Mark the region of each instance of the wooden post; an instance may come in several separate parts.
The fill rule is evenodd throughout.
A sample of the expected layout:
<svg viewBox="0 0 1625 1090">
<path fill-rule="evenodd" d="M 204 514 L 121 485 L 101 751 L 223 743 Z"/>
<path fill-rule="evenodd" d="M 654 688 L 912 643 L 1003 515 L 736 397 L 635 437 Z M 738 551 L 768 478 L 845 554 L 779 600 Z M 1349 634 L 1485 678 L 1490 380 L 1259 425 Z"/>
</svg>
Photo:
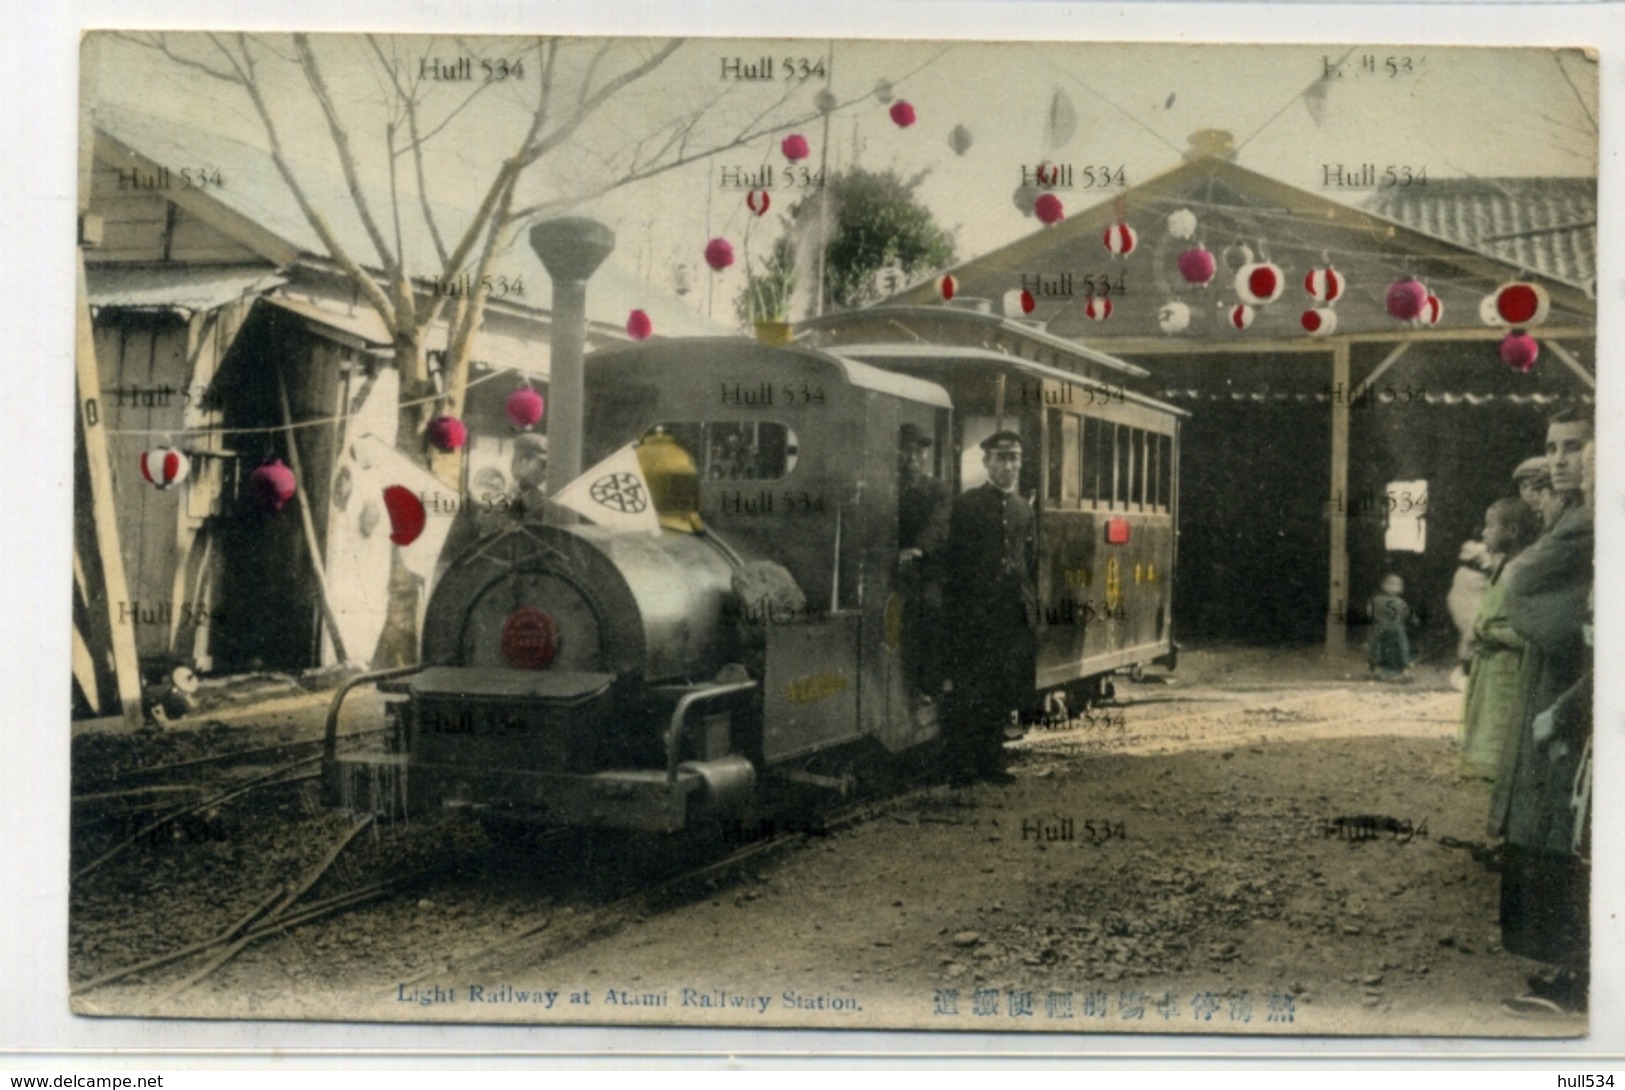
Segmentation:
<svg viewBox="0 0 1625 1090">
<path fill-rule="evenodd" d="M 1334 345 L 1331 384 L 1331 462 L 1327 516 L 1329 520 L 1330 542 L 1328 610 L 1326 620 L 1326 654 L 1340 654 L 1347 649 L 1346 615 L 1352 607 L 1349 592 L 1349 564 L 1347 544 L 1348 517 L 1338 509 L 1338 497 L 1347 499 L 1349 462 L 1350 390 L 1350 347 L 1347 341 L 1339 341 Z"/>
<path fill-rule="evenodd" d="M 100 391 L 100 386 L 83 251 L 77 251 L 76 344 L 75 358 L 80 432 L 84 440 L 91 496 L 92 515 L 112 645 L 114 668 L 122 717 L 127 727 L 135 729 L 142 727 L 141 684 L 131 610 L 125 609 L 129 596 L 117 526 L 111 469 Z"/>
</svg>

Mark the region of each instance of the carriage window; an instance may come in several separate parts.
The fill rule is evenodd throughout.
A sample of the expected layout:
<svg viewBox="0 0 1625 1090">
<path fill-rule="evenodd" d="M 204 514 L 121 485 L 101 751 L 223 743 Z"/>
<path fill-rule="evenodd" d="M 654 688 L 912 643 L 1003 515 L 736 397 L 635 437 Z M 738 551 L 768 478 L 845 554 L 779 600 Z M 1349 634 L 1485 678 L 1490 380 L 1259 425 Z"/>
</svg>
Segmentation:
<svg viewBox="0 0 1625 1090">
<path fill-rule="evenodd" d="M 1116 425 L 1114 439 L 1116 451 L 1116 465 L 1113 507 L 1120 506 L 1126 508 L 1128 502 L 1131 467 L 1130 438 L 1130 429 L 1125 425 Z"/>
<path fill-rule="evenodd" d="M 1158 465 L 1158 457 L 1159 453 L 1156 434 L 1147 430 L 1144 438 L 1145 466 L 1145 503 L 1147 508 L 1157 510 L 1159 499 L 1157 490 L 1159 482 Z"/>
<path fill-rule="evenodd" d="M 784 424 L 768 421 L 743 422 L 680 422 L 659 424 L 645 433 L 645 437 L 659 433 L 671 435 L 694 459 L 701 480 L 750 480 L 773 481 L 786 477 L 795 467 L 798 457 L 798 442 L 795 432 Z"/>
<path fill-rule="evenodd" d="M 1079 468 L 1080 457 L 1079 452 L 1080 428 L 1081 418 L 1071 414 L 1064 414 L 1062 418 L 1061 442 L 1062 446 L 1061 485 L 1062 500 L 1077 501 L 1080 495 Z"/>
<path fill-rule="evenodd" d="M 1143 505 L 1145 500 L 1146 465 L 1145 450 L 1145 433 L 1143 429 L 1133 428 L 1130 432 L 1131 469 L 1129 502 L 1135 506 Z"/>
<path fill-rule="evenodd" d="M 1079 451 L 1079 472 L 1081 480 L 1081 498 L 1086 502 L 1092 504 L 1100 498 L 1098 482 L 1100 461 L 1098 450 L 1102 427 L 1098 419 L 1085 416 L 1082 420 L 1082 438 Z"/>
<path fill-rule="evenodd" d="M 1162 509 L 1171 511 L 1172 499 L 1172 436 L 1160 433 L 1157 437 L 1158 457 L 1157 467 L 1158 485 L 1158 502 Z"/>
<path fill-rule="evenodd" d="M 1046 498 L 1051 501 L 1059 501 L 1062 497 L 1062 484 L 1065 448 L 1062 432 L 1062 411 L 1053 408 L 1046 411 L 1047 477 L 1045 487 Z"/>
</svg>

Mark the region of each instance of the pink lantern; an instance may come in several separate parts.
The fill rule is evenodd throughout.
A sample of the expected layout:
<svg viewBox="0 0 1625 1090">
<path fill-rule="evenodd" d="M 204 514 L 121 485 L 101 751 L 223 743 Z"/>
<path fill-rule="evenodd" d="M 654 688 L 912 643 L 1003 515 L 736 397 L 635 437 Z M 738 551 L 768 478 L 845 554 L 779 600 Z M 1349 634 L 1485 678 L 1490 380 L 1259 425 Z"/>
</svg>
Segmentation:
<svg viewBox="0 0 1625 1090">
<path fill-rule="evenodd" d="M 1306 275 L 1304 282 L 1305 290 L 1310 297 L 1318 301 L 1328 303 L 1334 302 L 1343 294 L 1345 283 L 1343 276 L 1330 266 L 1312 268 Z"/>
<path fill-rule="evenodd" d="M 412 491 L 402 485 L 391 485 L 384 490 L 383 499 L 389 515 L 392 529 L 390 540 L 400 546 L 410 546 L 421 534 L 427 522 L 424 505 Z"/>
<path fill-rule="evenodd" d="M 1206 287 L 1216 274 L 1216 262 L 1214 256 L 1203 245 L 1181 252 L 1177 260 L 1179 271 L 1187 282 Z"/>
<path fill-rule="evenodd" d="M 1496 312 L 1501 320 L 1510 325 L 1519 326 L 1541 323 L 1546 319 L 1550 304 L 1549 295 L 1543 287 L 1532 283 L 1514 282 L 1502 286 L 1495 292 Z"/>
<path fill-rule="evenodd" d="M 634 309 L 629 314 L 626 324 L 626 332 L 633 341 L 641 341 L 647 339 L 652 333 L 653 329 L 651 317 L 643 309 Z"/>
<path fill-rule="evenodd" d="M 1103 242 L 1108 251 L 1117 256 L 1127 257 L 1133 250 L 1137 241 L 1137 233 L 1126 221 L 1121 221 L 1107 228 L 1103 236 Z"/>
<path fill-rule="evenodd" d="M 1330 308 L 1314 308 L 1303 312 L 1300 322 L 1304 330 L 1312 336 L 1326 336 L 1336 330 L 1336 312 Z"/>
<path fill-rule="evenodd" d="M 295 493 L 296 483 L 292 471 L 278 458 L 260 466 L 251 473 L 248 480 L 248 494 L 260 508 L 268 513 L 278 512 Z"/>
<path fill-rule="evenodd" d="M 950 274 L 945 274 L 937 279 L 936 283 L 939 293 L 944 301 L 952 301 L 958 289 L 958 280 Z"/>
<path fill-rule="evenodd" d="M 1426 302 L 1428 292 L 1424 285 L 1411 277 L 1405 277 L 1392 283 L 1387 290 L 1385 303 L 1387 311 L 1397 320 L 1408 321 L 1419 317 Z"/>
<path fill-rule="evenodd" d="M 1113 304 L 1108 297 L 1091 295 L 1086 300 L 1084 306 L 1084 314 L 1088 319 L 1096 321 L 1103 321 L 1110 317 L 1113 310 Z"/>
<path fill-rule="evenodd" d="M 791 161 L 797 161 L 807 158 L 810 153 L 810 148 L 807 140 L 802 134 L 792 134 L 784 138 L 781 144 L 781 149 L 786 158 Z"/>
<path fill-rule="evenodd" d="M 189 459 L 182 451 L 168 447 L 161 447 L 140 454 L 140 471 L 145 480 L 160 490 L 167 490 L 185 479 L 189 472 Z"/>
<path fill-rule="evenodd" d="M 1238 330 L 1244 330 L 1250 327 L 1254 320 L 1256 312 L 1252 306 L 1245 304 L 1239 304 L 1230 308 L 1227 314 L 1227 321 L 1234 328 Z"/>
<path fill-rule="evenodd" d="M 521 430 L 527 430 L 541 421 L 545 410 L 545 401 L 541 394 L 528 385 L 515 390 L 508 396 L 505 406 L 506 412 L 513 426 Z"/>
<path fill-rule="evenodd" d="M 1236 272 L 1235 290 L 1243 302 L 1253 306 L 1266 305 L 1278 299 L 1284 289 L 1284 276 L 1279 266 L 1269 262 L 1255 263 L 1245 265 Z"/>
<path fill-rule="evenodd" d="M 1434 294 L 1430 293 L 1425 302 L 1420 318 L 1423 323 L 1429 326 L 1436 326 L 1442 318 L 1442 301 Z"/>
<path fill-rule="evenodd" d="M 1526 373 L 1532 369 L 1539 355 L 1538 341 L 1521 329 L 1515 329 L 1509 333 L 1500 346 L 1499 351 L 1502 361 L 1511 368 Z"/>
<path fill-rule="evenodd" d="M 1034 211 L 1039 221 L 1047 225 L 1051 225 L 1061 220 L 1064 216 L 1064 208 L 1060 199 L 1052 193 L 1043 193 L 1037 197 L 1034 203 Z"/>
<path fill-rule="evenodd" d="M 766 214 L 771 205 L 771 196 L 763 189 L 752 189 L 747 193 L 746 202 L 747 208 L 759 217 Z M 731 247 L 730 249 L 730 261 L 731 259 Z"/>
<path fill-rule="evenodd" d="M 889 110 L 889 114 L 894 123 L 901 128 L 905 128 L 914 124 L 916 120 L 916 113 L 914 107 L 905 100 L 899 100 L 892 104 Z"/>
<path fill-rule="evenodd" d="M 427 438 L 436 449 L 448 453 L 458 450 L 467 443 L 467 428 L 460 419 L 447 415 L 433 417 L 427 428 Z"/>
<path fill-rule="evenodd" d="M 705 248 L 704 255 L 706 263 L 712 270 L 720 272 L 734 263 L 734 251 L 731 245 L 726 239 L 718 237 L 709 241 Z"/>
</svg>

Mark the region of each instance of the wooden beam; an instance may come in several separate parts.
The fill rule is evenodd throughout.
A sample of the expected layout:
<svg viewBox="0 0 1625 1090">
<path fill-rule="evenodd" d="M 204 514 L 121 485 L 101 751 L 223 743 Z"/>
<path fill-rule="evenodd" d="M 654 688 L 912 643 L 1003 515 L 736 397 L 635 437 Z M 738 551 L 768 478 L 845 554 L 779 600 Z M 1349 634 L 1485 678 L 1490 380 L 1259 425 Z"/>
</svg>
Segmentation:
<svg viewBox="0 0 1625 1090">
<path fill-rule="evenodd" d="M 80 433 L 84 440 L 91 494 L 92 516 L 112 646 L 115 677 L 124 725 L 133 730 L 142 727 L 141 684 L 132 615 L 122 608 L 130 600 L 120 544 L 94 334 L 89 306 L 83 249 L 77 253 L 76 346 L 75 357 Z"/>
<path fill-rule="evenodd" d="M 1331 404 L 1331 462 L 1327 514 L 1330 533 L 1328 595 L 1325 650 L 1328 655 L 1343 653 L 1347 647 L 1346 613 L 1349 608 L 1349 562 L 1347 544 L 1348 521 L 1337 511 L 1336 498 L 1348 492 L 1350 411 L 1350 399 L 1332 399 Z M 1333 348 L 1331 389 L 1347 389 L 1350 381 L 1350 346 L 1346 343 L 1338 343 Z"/>
<path fill-rule="evenodd" d="M 1594 390 L 1596 386 L 1596 377 L 1584 367 L 1573 354 L 1568 351 L 1563 345 L 1548 338 L 1547 345 L 1581 380 L 1587 387 Z"/>
<path fill-rule="evenodd" d="M 1389 353 L 1354 390 L 1349 393 L 1346 399 L 1350 402 L 1357 402 L 1412 346 L 1413 341 L 1404 341 L 1395 346 Z M 1345 353 L 1348 347 L 1344 346 Z"/>
</svg>

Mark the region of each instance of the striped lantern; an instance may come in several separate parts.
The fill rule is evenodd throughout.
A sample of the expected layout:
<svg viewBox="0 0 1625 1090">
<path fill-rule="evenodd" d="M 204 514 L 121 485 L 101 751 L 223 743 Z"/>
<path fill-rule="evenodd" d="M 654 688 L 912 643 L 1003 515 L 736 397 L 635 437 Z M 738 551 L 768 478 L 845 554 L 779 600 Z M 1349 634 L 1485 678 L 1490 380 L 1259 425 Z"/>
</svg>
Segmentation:
<svg viewBox="0 0 1625 1090">
<path fill-rule="evenodd" d="M 1117 256 L 1126 257 L 1134 250 L 1137 240 L 1137 232 L 1125 221 L 1121 221 L 1105 229 L 1103 242 L 1107 250 Z"/>
<path fill-rule="evenodd" d="M 1237 272 L 1235 280 L 1235 290 L 1243 302 L 1255 306 L 1266 305 L 1278 299 L 1284 289 L 1284 276 L 1280 267 L 1270 262 L 1255 262 L 1241 267 Z"/>
<path fill-rule="evenodd" d="M 771 196 L 763 189 L 752 189 L 747 193 L 746 200 L 747 208 L 759 217 L 766 214 L 771 205 Z"/>
<path fill-rule="evenodd" d="M 1425 301 L 1422 312 L 1419 317 L 1421 322 L 1428 326 L 1437 326 L 1442 317 L 1443 308 L 1442 302 L 1437 295 L 1430 293 Z"/>
<path fill-rule="evenodd" d="M 186 479 L 189 472 L 189 459 L 182 451 L 168 447 L 161 447 L 144 452 L 140 455 L 140 468 L 143 478 L 160 490 L 166 490 Z"/>
<path fill-rule="evenodd" d="M 1007 317 L 1021 317 L 1031 313 L 1036 305 L 1036 301 L 1030 292 L 1022 289 L 1011 289 L 1004 294 L 1001 301 L 1003 314 Z"/>
<path fill-rule="evenodd" d="M 1304 284 L 1307 294 L 1316 301 L 1327 303 L 1334 303 L 1344 293 L 1345 283 L 1343 276 L 1330 266 L 1312 268 L 1306 275 Z"/>
<path fill-rule="evenodd" d="M 1526 282 L 1512 282 L 1498 287 L 1495 294 L 1497 314 L 1503 323 L 1516 326 L 1544 323 L 1550 307 L 1549 294 L 1542 286 Z"/>
<path fill-rule="evenodd" d="M 954 276 L 946 274 L 937 279 L 936 284 L 939 294 L 944 301 L 952 301 L 958 289 L 958 281 Z"/>
<path fill-rule="evenodd" d="M 1252 306 L 1245 304 L 1239 304 L 1230 308 L 1227 312 L 1226 319 L 1231 326 L 1238 330 L 1245 330 L 1250 327 L 1254 320 L 1256 312 Z"/>
<path fill-rule="evenodd" d="M 1494 326 L 1506 324 L 1499 314 L 1497 308 L 1497 293 L 1492 292 L 1481 299 L 1479 306 L 1479 318 L 1486 325 Z"/>
<path fill-rule="evenodd" d="M 1328 307 L 1310 309 L 1303 312 L 1300 323 L 1305 331 L 1312 336 L 1327 336 L 1336 330 L 1336 312 Z"/>
<path fill-rule="evenodd" d="M 1189 327 L 1191 320 L 1190 306 L 1181 301 L 1171 301 L 1160 306 L 1157 316 L 1158 325 L 1162 332 L 1172 335 L 1182 332 Z"/>
<path fill-rule="evenodd" d="M 1110 317 L 1114 306 L 1108 297 L 1091 295 L 1086 300 L 1084 306 L 1084 314 L 1088 319 L 1096 321 L 1103 321 Z"/>
</svg>

